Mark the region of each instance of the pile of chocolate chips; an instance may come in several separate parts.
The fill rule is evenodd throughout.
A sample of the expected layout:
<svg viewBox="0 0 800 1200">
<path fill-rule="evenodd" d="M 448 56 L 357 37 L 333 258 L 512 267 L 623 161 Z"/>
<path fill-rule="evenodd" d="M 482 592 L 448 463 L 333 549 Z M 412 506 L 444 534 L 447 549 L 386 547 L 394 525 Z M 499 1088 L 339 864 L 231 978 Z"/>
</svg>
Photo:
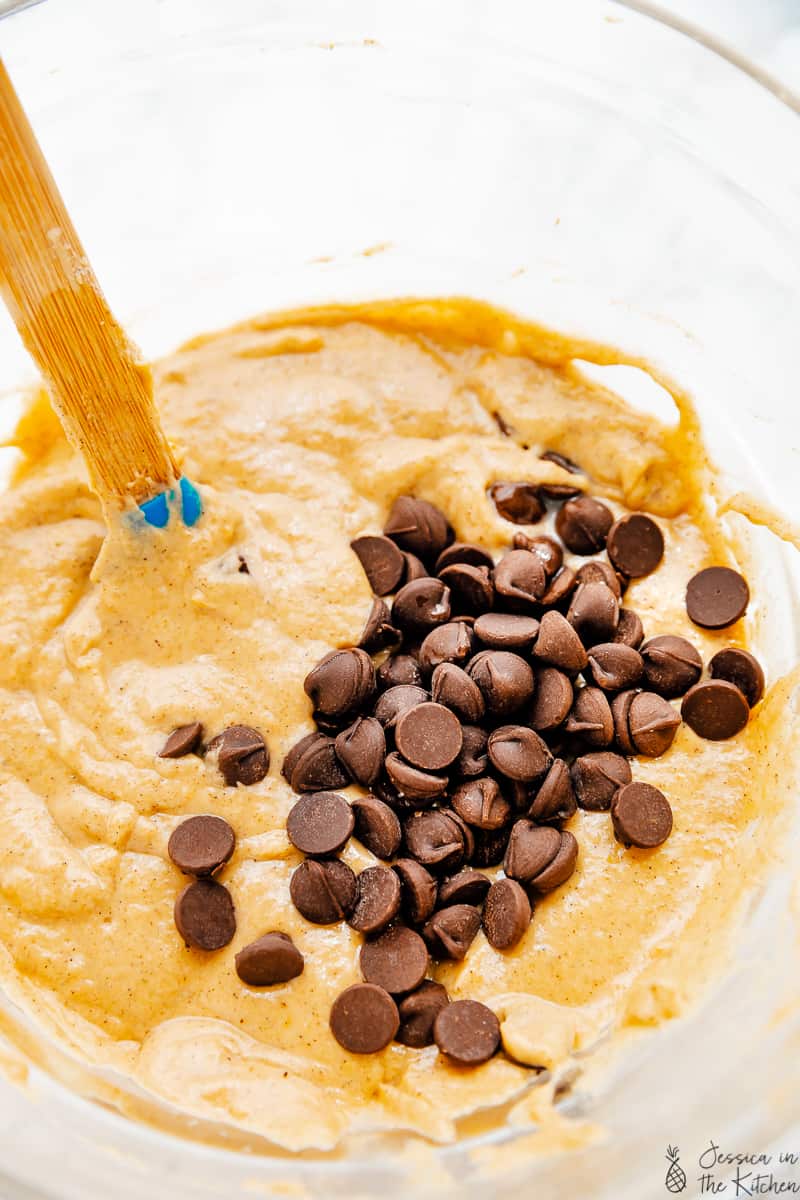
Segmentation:
<svg viewBox="0 0 800 1200">
<path fill-rule="evenodd" d="M 302 915 L 315 924 L 345 921 L 365 936 L 359 959 L 364 982 L 348 988 L 333 1004 L 330 1029 L 342 1046 L 357 1053 L 376 1052 L 395 1039 L 411 1047 L 435 1043 L 454 1063 L 477 1064 L 494 1055 L 501 1041 L 497 1018 L 487 1007 L 469 999 L 451 1003 L 443 986 L 427 978 L 431 960 L 462 960 L 481 926 L 492 947 L 507 952 L 523 938 L 538 898 L 562 885 L 575 869 L 579 844 L 564 825 L 579 807 L 609 812 L 615 836 L 623 845 L 651 849 L 663 844 L 673 828 L 672 806 L 657 788 L 633 781 L 629 757 L 662 755 L 669 749 L 682 719 L 703 738 L 724 739 L 741 731 L 764 689 L 763 673 L 752 655 L 731 646 L 714 655 L 705 681 L 700 654 L 686 638 L 670 635 L 645 640 L 641 619 L 622 600 L 629 580 L 652 573 L 664 555 L 664 539 L 657 522 L 640 513 L 615 517 L 602 501 L 582 493 L 577 482 L 542 486 L 524 482 L 496 483 L 489 492 L 499 514 L 514 524 L 534 524 L 556 505 L 555 537 L 516 532 L 512 548 L 497 564 L 482 546 L 458 542 L 445 514 L 424 500 L 401 495 L 394 503 L 382 535 L 360 537 L 351 544 L 376 595 L 359 646 L 327 653 L 304 680 L 317 728 L 294 746 L 283 763 L 283 775 L 300 797 L 287 818 L 288 838 L 307 857 L 291 876 L 291 898 Z M 686 609 L 696 625 L 722 630 L 743 616 L 750 595 L 744 578 L 726 566 L 703 570 L 687 584 Z M 338 856 L 353 835 L 383 863 L 356 874 Z M 370 791 L 349 802 L 335 790 L 353 783 Z M 543 455 L 572 474 L 580 469 L 557 453 Z M 503 874 L 492 883 L 482 870 L 502 864 Z M 564 549 L 588 561 L 576 566 L 565 564 Z M 683 696 L 680 713 L 670 702 Z"/>
</svg>

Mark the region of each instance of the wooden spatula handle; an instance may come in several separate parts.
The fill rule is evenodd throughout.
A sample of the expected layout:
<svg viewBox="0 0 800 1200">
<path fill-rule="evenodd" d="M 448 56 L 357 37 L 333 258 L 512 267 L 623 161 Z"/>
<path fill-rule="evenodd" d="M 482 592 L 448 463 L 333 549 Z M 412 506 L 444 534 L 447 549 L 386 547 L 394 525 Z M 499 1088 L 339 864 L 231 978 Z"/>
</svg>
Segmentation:
<svg viewBox="0 0 800 1200">
<path fill-rule="evenodd" d="M 153 405 L 151 378 L 106 303 L 5 67 L 0 61 L 0 283 L 5 301 L 25 344 L 49 386 L 53 402 L 70 441 L 87 459 L 92 485 L 104 501 L 123 506 L 130 500 L 141 502 L 175 483 L 179 473 Z"/>
</svg>

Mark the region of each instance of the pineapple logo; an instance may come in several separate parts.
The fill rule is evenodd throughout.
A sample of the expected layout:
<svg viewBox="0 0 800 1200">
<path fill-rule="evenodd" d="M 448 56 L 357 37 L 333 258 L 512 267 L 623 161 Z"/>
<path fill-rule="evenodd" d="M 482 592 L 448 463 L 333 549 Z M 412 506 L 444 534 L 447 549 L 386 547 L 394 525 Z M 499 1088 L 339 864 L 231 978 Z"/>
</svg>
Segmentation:
<svg viewBox="0 0 800 1200">
<path fill-rule="evenodd" d="M 687 1185 L 687 1180 L 686 1175 L 679 1162 L 679 1147 L 668 1146 L 666 1156 L 670 1164 L 665 1179 L 665 1187 L 670 1193 L 677 1194 L 683 1192 Z"/>
</svg>

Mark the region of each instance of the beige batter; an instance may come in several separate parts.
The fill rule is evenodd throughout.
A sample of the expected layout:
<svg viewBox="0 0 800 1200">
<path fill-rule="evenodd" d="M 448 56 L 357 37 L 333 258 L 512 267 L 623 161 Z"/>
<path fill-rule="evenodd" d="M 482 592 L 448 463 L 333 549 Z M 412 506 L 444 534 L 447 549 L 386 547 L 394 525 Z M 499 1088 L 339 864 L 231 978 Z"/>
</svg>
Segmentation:
<svg viewBox="0 0 800 1200">
<path fill-rule="evenodd" d="M 580 462 L 614 510 L 642 506 L 661 518 L 667 552 L 659 570 L 631 586 L 625 601 L 642 615 L 646 634 L 684 633 L 707 658 L 724 644 L 747 645 L 759 595 L 744 622 L 720 634 L 704 633 L 686 619 L 685 581 L 704 565 L 738 560 L 702 507 L 710 479 L 690 409 L 668 430 L 583 381 L 567 360 L 601 356 L 479 306 L 455 302 L 322 311 L 264 320 L 195 342 L 155 369 L 156 395 L 169 436 L 185 453 L 184 470 L 202 491 L 206 513 L 195 530 L 113 527 L 106 541 L 99 508 L 45 401 L 40 400 L 20 426 L 17 441 L 26 458 L 0 509 L 0 977 L 11 997 L 80 1061 L 112 1069 L 180 1112 L 246 1130 L 289 1149 L 330 1149 L 358 1130 L 407 1129 L 441 1141 L 455 1137 L 460 1117 L 514 1101 L 519 1121 L 538 1074 L 519 1062 L 552 1069 L 547 1102 L 573 1051 L 588 1048 L 606 1031 L 658 1024 L 681 1013 L 717 964 L 743 882 L 761 861 L 781 792 L 771 786 L 781 696 L 770 693 L 743 734 L 727 744 L 706 743 L 683 726 L 665 758 L 633 762 L 634 778 L 659 785 L 672 802 L 676 832 L 655 852 L 625 850 L 615 842 L 607 813 L 579 812 L 570 824 L 580 844 L 579 868 L 568 884 L 539 903 L 531 928 L 513 953 L 499 953 L 479 933 L 465 962 L 437 968 L 451 995 L 481 999 L 498 1012 L 508 1053 L 471 1072 L 452 1068 L 436 1054 L 393 1045 L 377 1056 L 354 1057 L 340 1048 L 327 1028 L 331 1002 L 358 974 L 360 937 L 344 925 L 322 928 L 305 923 L 289 901 L 289 878 L 299 859 L 284 831 L 293 796 L 279 773 L 284 753 L 312 724 L 302 679 L 328 648 L 356 643 L 370 606 L 370 588 L 348 544 L 356 535 L 379 531 L 393 499 L 402 492 L 424 496 L 448 513 L 460 538 L 503 551 L 513 532 L 485 495 L 494 480 L 562 478 L 538 453 L 553 448 Z M 184 947 L 171 912 L 183 880 L 165 853 L 169 833 L 184 815 L 206 811 L 226 817 L 239 837 L 234 858 L 221 876 L 237 904 L 238 932 L 230 947 L 210 955 Z M 211 736 L 233 722 L 261 729 L 273 754 L 269 777 L 254 787 L 229 789 L 201 758 L 157 759 L 169 730 L 197 719 Z M 288 985 L 258 991 L 239 981 L 232 960 L 241 947 L 271 928 L 288 932 L 306 957 L 305 973 Z M 343 856 L 357 869 L 371 860 L 354 839 Z M 494 411 L 516 430 L 513 439 L 500 434 Z M 114 1101 L 135 1112 L 137 1103 L 115 1090 Z M 245 555 L 251 574 L 238 573 L 238 554 Z"/>
</svg>

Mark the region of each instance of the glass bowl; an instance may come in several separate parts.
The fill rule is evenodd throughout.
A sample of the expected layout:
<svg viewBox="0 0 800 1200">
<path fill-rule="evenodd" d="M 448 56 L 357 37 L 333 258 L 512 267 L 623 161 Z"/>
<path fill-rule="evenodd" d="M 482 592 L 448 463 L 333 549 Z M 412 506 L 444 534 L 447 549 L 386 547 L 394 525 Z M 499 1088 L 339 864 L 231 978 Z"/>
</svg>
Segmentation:
<svg viewBox="0 0 800 1200">
<path fill-rule="evenodd" d="M 745 491 L 796 519 L 800 441 L 795 379 L 800 287 L 800 119 L 792 107 L 747 73 L 639 8 L 600 0 L 372 3 L 367 0 L 150 0 L 120 7 L 99 0 L 61 0 L 15 14 L 3 24 L 3 53 L 110 301 L 148 356 L 157 356 L 188 336 L 271 308 L 386 296 L 464 294 L 482 298 L 570 333 L 613 344 L 663 370 L 694 394 L 712 451 L 732 491 Z M 596 1141 L 565 1156 L 540 1157 L 514 1129 L 466 1130 L 460 1143 L 445 1149 L 384 1139 L 352 1145 L 345 1156 L 286 1156 L 264 1145 L 226 1143 L 225 1131 L 175 1125 L 174 1133 L 133 1122 L 76 1094 L 37 1064 L 27 1069 L 10 1045 L 0 1047 L 0 1190 L 9 1197 L 194 1199 L 225 1196 L 435 1196 L 640 1197 L 663 1192 L 667 1143 L 679 1144 L 693 1190 L 699 1156 L 711 1139 L 728 1150 L 797 1149 L 800 1025 L 794 999 L 799 961 L 792 855 L 797 831 L 749 908 L 735 963 L 694 1015 L 640 1038 L 591 1095 L 577 1086 L 563 1112 L 598 1125 Z M 763 530 L 753 538 L 765 598 L 759 646 L 773 679 L 798 659 L 798 564 Z M 7 422 L 31 369 L 4 314 L 0 323 L 0 385 Z M 633 401 L 670 417 L 669 399 L 633 368 L 600 368 L 596 374 Z M 59 1079 L 70 1080 L 70 1063 L 58 1062 Z M 13 1018 L 0 1007 L 0 1031 Z"/>
</svg>

